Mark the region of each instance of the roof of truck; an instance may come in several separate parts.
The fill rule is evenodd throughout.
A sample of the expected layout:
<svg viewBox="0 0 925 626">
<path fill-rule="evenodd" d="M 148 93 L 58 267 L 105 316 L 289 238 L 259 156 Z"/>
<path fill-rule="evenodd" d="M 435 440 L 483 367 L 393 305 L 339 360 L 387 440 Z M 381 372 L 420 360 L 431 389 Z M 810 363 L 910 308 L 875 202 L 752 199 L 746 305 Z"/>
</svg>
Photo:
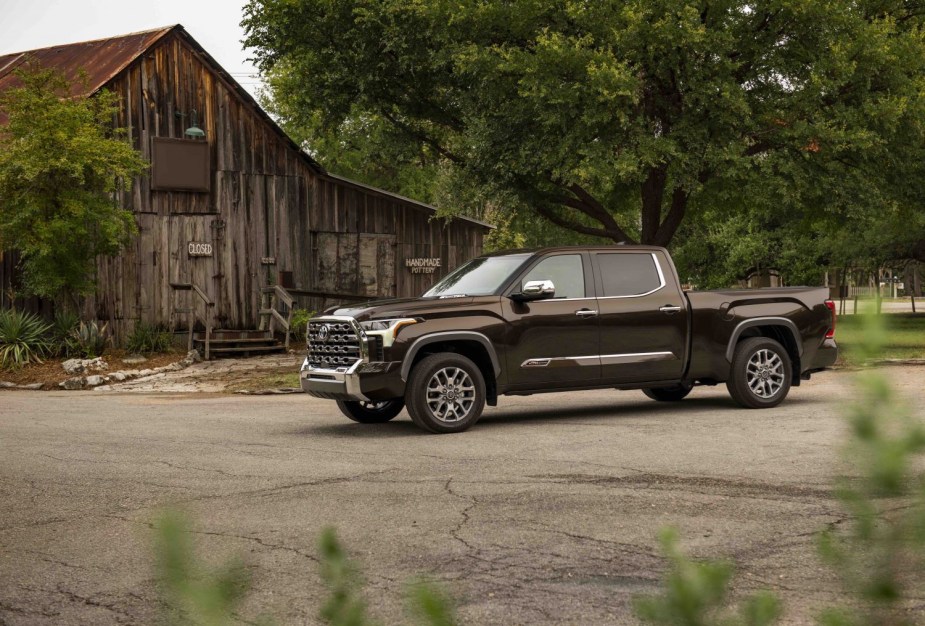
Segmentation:
<svg viewBox="0 0 925 626">
<path fill-rule="evenodd" d="M 611 245 L 575 246 L 561 246 L 534 248 L 515 249 L 496 251 L 482 255 L 487 257 L 521 255 L 534 255 L 558 252 L 599 252 L 604 251 L 608 252 L 621 251 L 621 252 L 630 251 L 665 252 L 665 248 L 650 245 L 628 244 L 613 244 Z"/>
</svg>

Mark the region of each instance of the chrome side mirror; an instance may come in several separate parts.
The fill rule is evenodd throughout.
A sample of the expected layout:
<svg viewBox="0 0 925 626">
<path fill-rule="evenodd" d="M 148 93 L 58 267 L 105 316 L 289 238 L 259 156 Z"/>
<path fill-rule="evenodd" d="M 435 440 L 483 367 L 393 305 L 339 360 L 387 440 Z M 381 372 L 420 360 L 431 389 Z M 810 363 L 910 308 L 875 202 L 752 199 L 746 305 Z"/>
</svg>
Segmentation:
<svg viewBox="0 0 925 626">
<path fill-rule="evenodd" d="M 555 284 L 550 280 L 536 280 L 534 281 L 528 281 L 523 287 L 520 294 L 514 294 L 514 299 L 521 301 L 526 301 L 550 298 L 554 297 L 555 293 Z"/>
</svg>

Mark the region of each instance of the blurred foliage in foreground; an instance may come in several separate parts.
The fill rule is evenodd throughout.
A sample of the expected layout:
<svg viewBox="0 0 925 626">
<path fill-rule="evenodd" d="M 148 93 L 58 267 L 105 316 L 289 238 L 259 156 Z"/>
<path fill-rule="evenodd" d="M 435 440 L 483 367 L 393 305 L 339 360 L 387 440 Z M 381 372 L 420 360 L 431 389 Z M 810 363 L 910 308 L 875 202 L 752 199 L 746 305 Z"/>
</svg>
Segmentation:
<svg viewBox="0 0 925 626">
<path fill-rule="evenodd" d="M 851 435 L 845 449 L 845 476 L 837 481 L 836 494 L 848 514 L 843 523 L 833 524 L 820 535 L 820 554 L 831 566 L 845 589 L 846 604 L 827 609 L 817 617 L 821 626 L 911 626 L 925 623 L 921 612 L 912 606 L 925 589 L 925 427 L 896 397 L 884 375 L 866 372 L 858 379 L 859 398 L 847 411 Z M 760 592 L 732 606 L 729 600 L 733 566 L 722 561 L 695 561 L 681 553 L 676 532 L 669 529 L 661 533 L 661 545 L 670 564 L 661 593 L 635 599 L 635 614 L 646 623 L 667 626 L 769 626 L 777 622 L 782 612 L 782 602 L 770 592 Z M 176 514 L 167 514 L 158 525 L 158 559 L 168 623 L 208 626 L 231 623 L 249 587 L 249 574 L 241 563 L 235 562 L 209 573 L 193 559 L 186 523 Z M 379 623 L 370 616 L 358 567 L 348 557 L 332 529 L 323 530 L 319 544 L 321 575 L 330 593 L 319 612 L 320 619 L 333 626 L 365 626 Z M 433 585 L 417 581 L 408 587 L 407 604 L 413 623 L 434 626 L 451 626 L 456 623 L 450 600 Z M 878 316 L 868 315 L 863 345 L 856 348 L 869 358 L 879 354 L 886 335 Z"/>
</svg>

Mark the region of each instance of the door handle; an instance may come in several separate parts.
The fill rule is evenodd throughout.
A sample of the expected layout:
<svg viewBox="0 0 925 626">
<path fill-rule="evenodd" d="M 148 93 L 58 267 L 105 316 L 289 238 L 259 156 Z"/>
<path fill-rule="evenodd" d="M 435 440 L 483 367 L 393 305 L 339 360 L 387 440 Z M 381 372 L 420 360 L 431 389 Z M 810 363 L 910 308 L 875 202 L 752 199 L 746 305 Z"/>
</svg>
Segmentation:
<svg viewBox="0 0 925 626">
<path fill-rule="evenodd" d="M 670 315 L 677 313 L 681 311 L 681 307 L 672 305 L 665 305 L 661 307 L 660 306 L 659 311 Z"/>
<path fill-rule="evenodd" d="M 598 315 L 598 311 L 594 310 L 586 309 L 582 309 L 575 312 L 576 315 L 580 317 L 593 317 Z"/>
</svg>

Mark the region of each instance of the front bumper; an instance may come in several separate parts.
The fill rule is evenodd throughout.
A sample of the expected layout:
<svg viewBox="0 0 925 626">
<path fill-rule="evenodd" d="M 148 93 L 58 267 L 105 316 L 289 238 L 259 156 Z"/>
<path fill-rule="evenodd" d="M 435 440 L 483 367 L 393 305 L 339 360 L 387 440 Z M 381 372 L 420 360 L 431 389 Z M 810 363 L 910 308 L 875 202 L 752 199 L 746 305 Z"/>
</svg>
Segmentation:
<svg viewBox="0 0 925 626">
<path fill-rule="evenodd" d="M 351 401 L 379 401 L 402 397 L 404 393 L 404 383 L 400 376 L 400 362 L 378 362 L 366 363 L 359 361 L 345 371 L 338 371 L 311 367 L 306 359 L 303 363 L 300 373 L 301 390 L 315 397 L 334 400 Z"/>
</svg>

